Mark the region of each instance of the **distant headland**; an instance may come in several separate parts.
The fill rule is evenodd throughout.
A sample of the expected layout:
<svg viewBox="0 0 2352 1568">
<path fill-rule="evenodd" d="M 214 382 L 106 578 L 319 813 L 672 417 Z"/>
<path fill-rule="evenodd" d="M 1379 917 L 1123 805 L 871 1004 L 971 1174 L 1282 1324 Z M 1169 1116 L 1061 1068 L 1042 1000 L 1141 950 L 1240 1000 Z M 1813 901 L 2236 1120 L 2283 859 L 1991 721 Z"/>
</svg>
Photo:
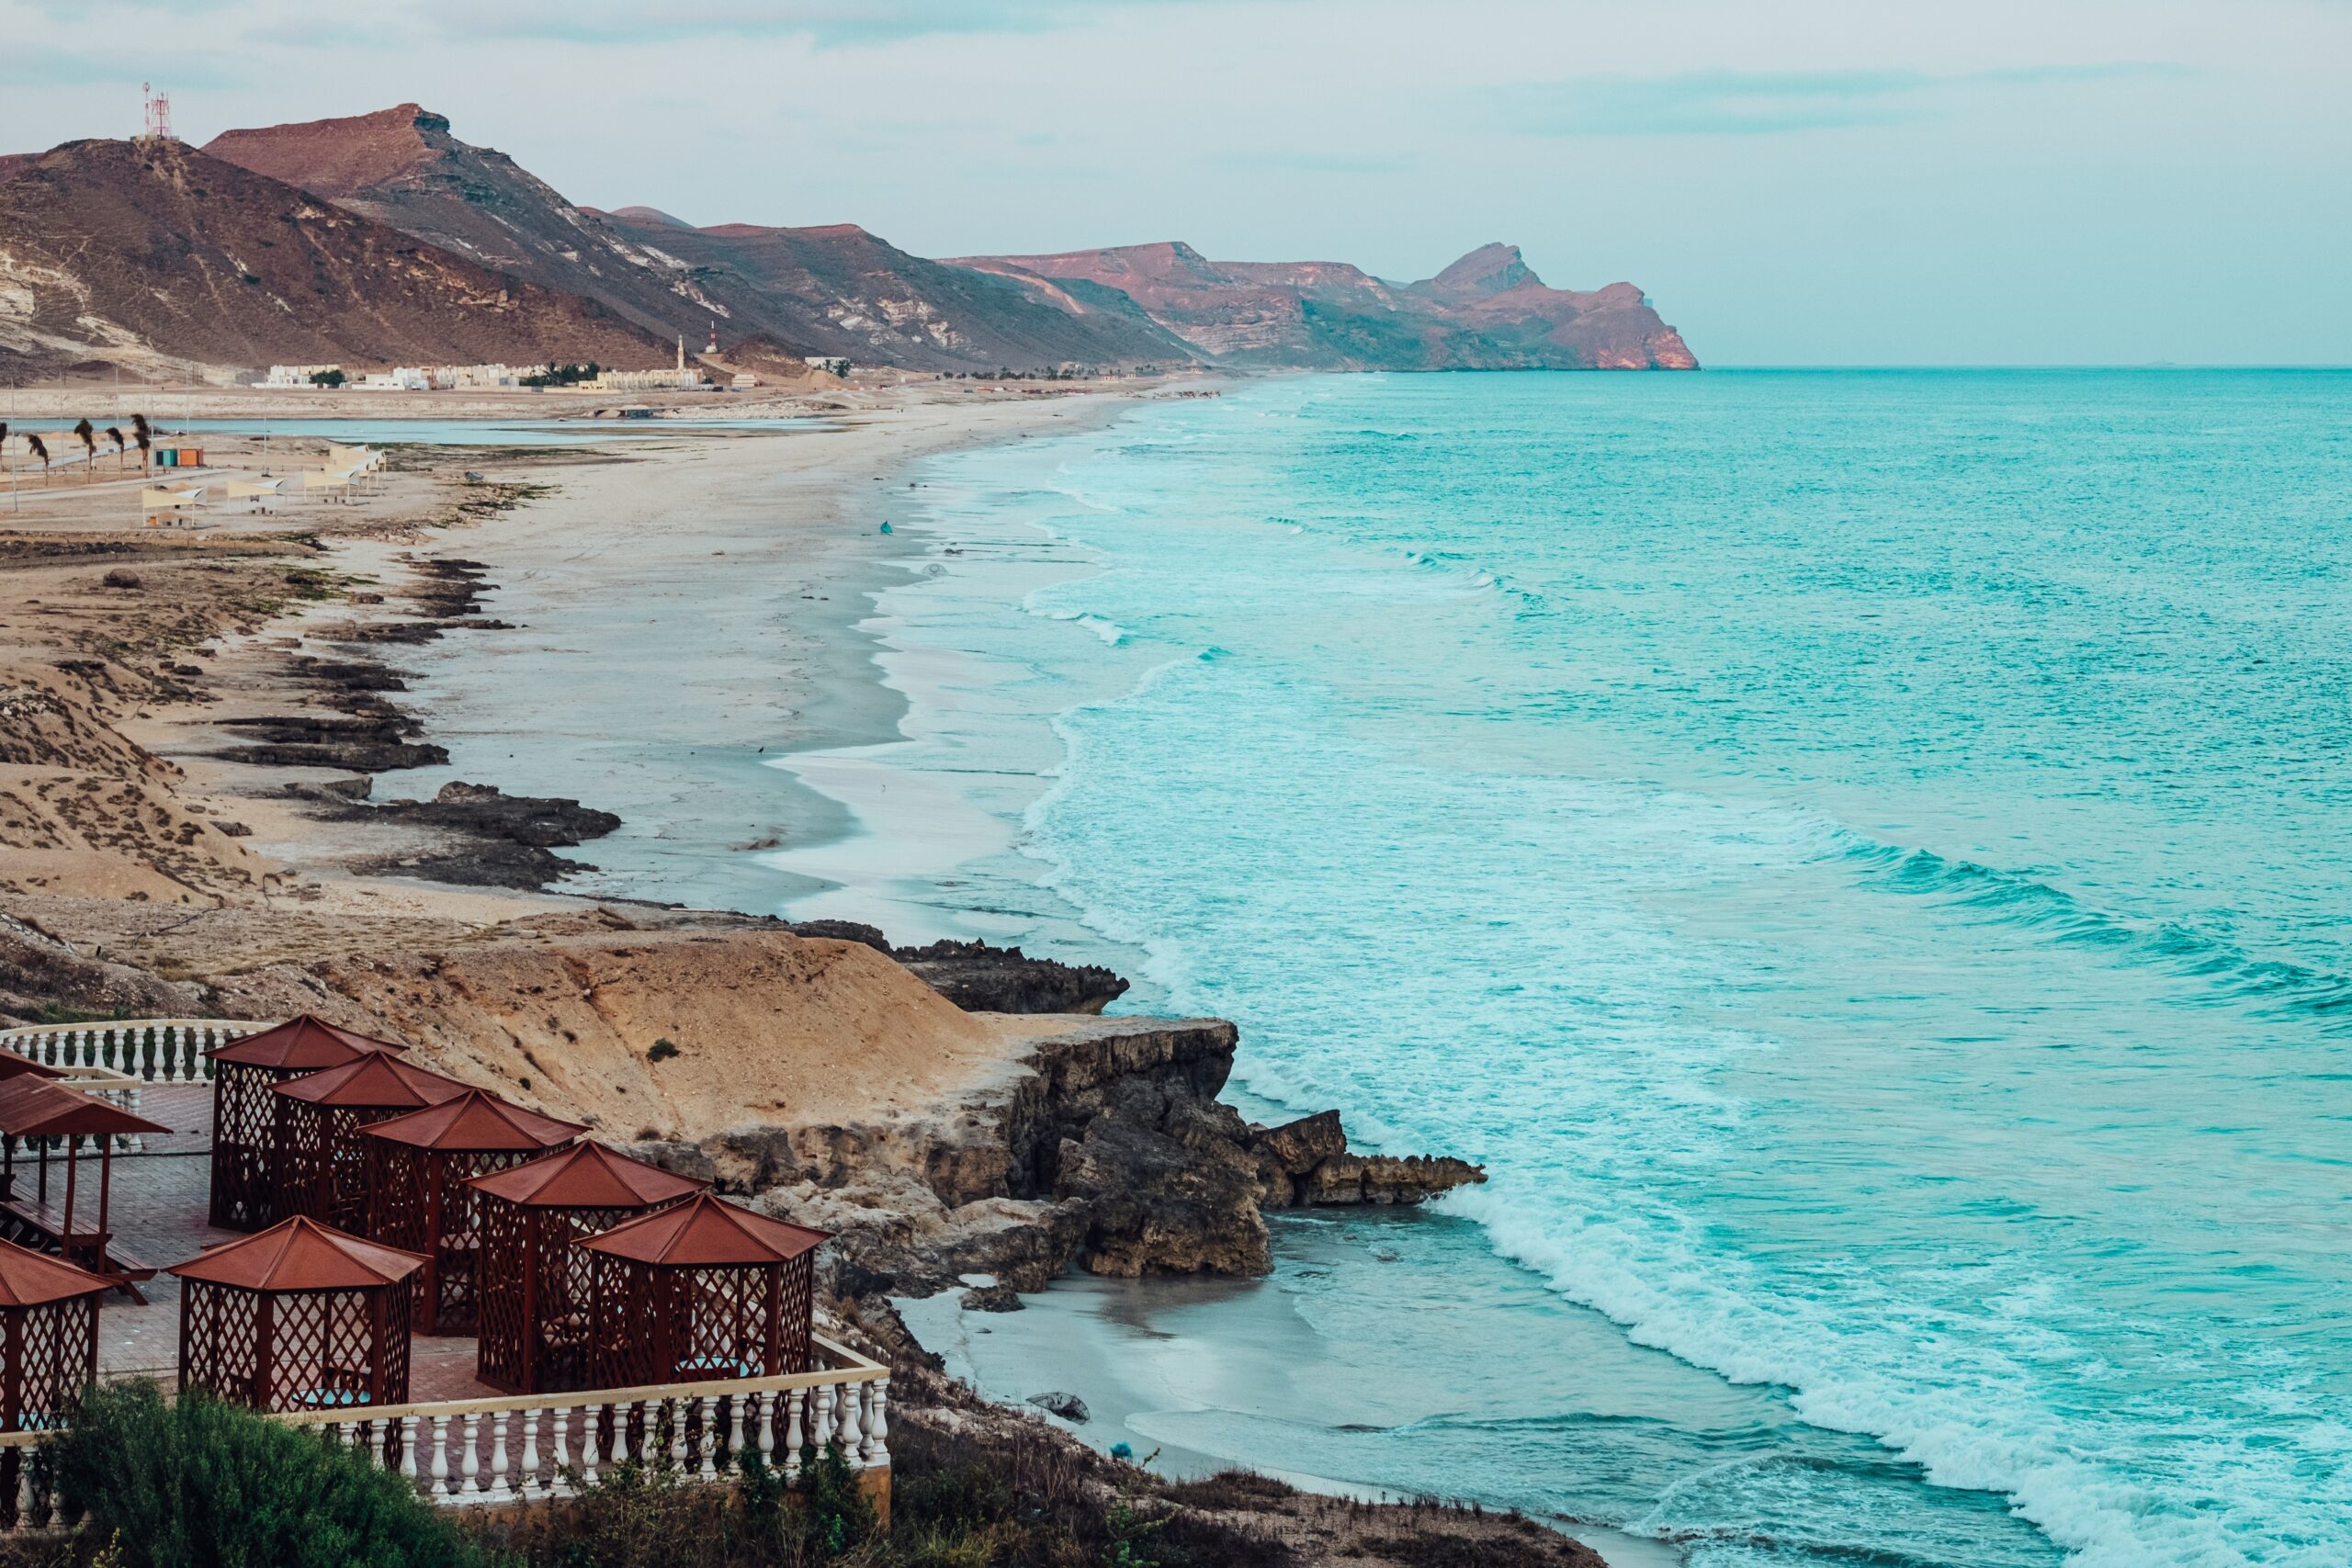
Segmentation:
<svg viewBox="0 0 2352 1568">
<path fill-rule="evenodd" d="M 1636 286 L 1621 282 L 1589 292 L 1549 288 L 1509 244 L 1484 244 L 1428 280 L 1389 284 L 1345 263 L 1216 263 L 1180 241 L 1043 255 L 922 259 L 856 226 L 690 225 L 649 206 L 602 211 L 575 205 L 503 153 L 457 140 L 446 117 L 409 103 L 364 116 L 228 131 L 199 150 L 164 136 L 68 142 L 43 153 L 0 156 L 0 257 L 22 289 L 0 316 L 0 371 L 16 379 L 98 375 L 237 381 L 274 363 L 667 365 L 681 334 L 730 371 L 791 379 L 823 359 L 948 374 L 1033 370 L 1696 369 L 1697 359 Z"/>
</svg>

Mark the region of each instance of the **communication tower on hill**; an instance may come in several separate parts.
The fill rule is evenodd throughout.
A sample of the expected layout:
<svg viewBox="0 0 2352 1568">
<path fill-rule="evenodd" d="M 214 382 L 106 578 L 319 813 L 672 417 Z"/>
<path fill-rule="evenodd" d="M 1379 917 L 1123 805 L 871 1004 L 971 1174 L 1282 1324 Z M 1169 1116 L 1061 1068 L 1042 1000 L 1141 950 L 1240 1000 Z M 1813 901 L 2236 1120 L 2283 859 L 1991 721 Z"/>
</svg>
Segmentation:
<svg viewBox="0 0 2352 1568">
<path fill-rule="evenodd" d="M 170 100 L 168 95 L 155 92 L 150 84 L 142 82 L 143 111 L 144 127 L 142 139 L 150 141 L 176 141 L 171 124 Z"/>
</svg>

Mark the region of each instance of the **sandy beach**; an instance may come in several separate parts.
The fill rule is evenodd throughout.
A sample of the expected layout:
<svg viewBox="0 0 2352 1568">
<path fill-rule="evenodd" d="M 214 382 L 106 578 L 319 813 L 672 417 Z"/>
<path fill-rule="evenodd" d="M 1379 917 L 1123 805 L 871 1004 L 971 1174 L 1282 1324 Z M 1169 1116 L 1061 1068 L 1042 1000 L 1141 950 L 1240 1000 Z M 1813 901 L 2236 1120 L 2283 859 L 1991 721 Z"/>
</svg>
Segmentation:
<svg viewBox="0 0 2352 1568">
<path fill-rule="evenodd" d="M 594 445 L 466 446 L 436 418 L 357 499 L 209 516 L 195 529 L 123 529 L 137 478 L 59 480 L 23 494 L 0 591 L 0 652 L 31 728 L 6 760 L 9 926 L 0 979 L 19 1016 L 276 1016 L 310 1010 L 408 1040 L 437 1067 L 847 1237 L 831 1304 L 841 1330 L 918 1356 L 879 1292 L 953 1304 L 962 1277 L 1041 1290 L 1081 1250 L 1114 1271 L 1264 1269 L 1253 1180 L 1156 1213 L 1168 1159 L 1119 1144 L 1118 1084 L 1148 1082 L 1161 1118 L 1224 1082 L 1234 1043 L 1228 1025 L 1067 1015 L 1076 972 L 979 955 L 902 967 L 877 935 L 812 939 L 772 919 L 808 881 L 779 860 L 925 853 L 853 829 L 845 807 L 771 764 L 778 754 L 850 750 L 894 739 L 905 705 L 877 667 L 872 596 L 920 567 L 921 543 L 884 528 L 923 457 L 1111 419 L 1135 391 L 1007 395 L 895 386 L 775 407 L 772 426 L 616 432 Z M 208 434 L 213 475 L 283 471 L 321 460 L 321 438 Z M 1070 1368 L 1125 1366 L 1136 1346 L 1117 1322 L 1050 1310 L 1036 1322 L 1068 1331 Z M 1114 1197 L 1136 1235 L 1103 1231 L 1085 1192 Z M 1021 1168 L 1039 1142 L 1064 1149 L 1052 1185 Z M 253 398 L 221 394 L 195 418 L 253 418 Z M 676 1039 L 685 1061 L 662 1068 L 649 1043 Z M 1197 1476 L 1218 1467 L 1198 1454 L 1162 1469 Z"/>
</svg>

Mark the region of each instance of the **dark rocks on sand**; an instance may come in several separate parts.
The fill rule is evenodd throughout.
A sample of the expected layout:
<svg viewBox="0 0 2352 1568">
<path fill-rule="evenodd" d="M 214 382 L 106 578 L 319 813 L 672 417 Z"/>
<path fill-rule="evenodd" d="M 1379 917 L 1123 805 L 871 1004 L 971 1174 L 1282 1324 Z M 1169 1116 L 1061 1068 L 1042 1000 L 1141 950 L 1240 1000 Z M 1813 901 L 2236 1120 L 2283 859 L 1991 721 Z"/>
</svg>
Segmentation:
<svg viewBox="0 0 2352 1568">
<path fill-rule="evenodd" d="M 1129 988 L 1129 983 L 1107 968 L 1029 957 L 1018 948 L 1000 948 L 978 942 L 940 941 L 923 947 L 894 947 L 879 929 L 852 921 L 818 920 L 796 923 L 792 929 L 802 936 L 858 942 L 893 957 L 964 1010 L 1019 1013 L 1097 1013 Z"/>
<path fill-rule="evenodd" d="M 1023 1311 L 1023 1303 L 1017 1292 L 1009 1284 L 999 1281 L 983 1286 L 975 1286 L 967 1290 L 958 1300 L 963 1310 L 997 1314 Z"/>
<path fill-rule="evenodd" d="M 441 830 L 448 842 L 366 863 L 365 870 L 466 886 L 537 889 L 588 866 L 550 852 L 610 833 L 620 826 L 620 818 L 569 798 L 510 796 L 492 786 L 454 782 L 444 785 L 431 801 L 400 799 L 374 805 L 364 800 L 369 781 L 362 779 L 287 786 L 288 794 L 318 803 L 335 819 L 389 818 Z"/>
<path fill-rule="evenodd" d="M 1029 1396 L 1026 1402 L 1053 1415 L 1076 1424 L 1084 1424 L 1090 1420 L 1091 1413 L 1084 1402 L 1073 1394 L 1057 1391 L 1049 1391 Z"/>
</svg>

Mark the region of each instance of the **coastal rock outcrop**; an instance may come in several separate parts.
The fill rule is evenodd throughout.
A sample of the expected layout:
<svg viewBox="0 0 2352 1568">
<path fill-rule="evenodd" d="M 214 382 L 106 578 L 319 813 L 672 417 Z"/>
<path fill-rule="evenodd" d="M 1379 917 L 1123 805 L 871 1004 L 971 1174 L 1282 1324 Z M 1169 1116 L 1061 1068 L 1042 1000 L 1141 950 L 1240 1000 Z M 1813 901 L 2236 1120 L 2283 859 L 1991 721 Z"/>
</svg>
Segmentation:
<svg viewBox="0 0 2352 1568">
<path fill-rule="evenodd" d="M 1261 1208 L 1273 1209 L 1323 1205 L 1411 1205 L 1463 1185 L 1484 1182 L 1484 1170 L 1469 1162 L 1445 1156 L 1360 1156 L 1350 1151 L 1338 1111 L 1329 1110 L 1275 1128 L 1248 1127 L 1248 1145 L 1258 1159 Z"/>
<path fill-rule="evenodd" d="M 1223 1020 L 966 1012 L 867 942 L 806 936 L 775 923 L 600 908 L 594 918 L 551 919 L 543 934 L 401 953 L 376 953 L 243 973 L 223 980 L 221 1003 L 253 1017 L 307 1010 L 402 1038 L 440 1069 L 596 1127 L 601 1136 L 836 1235 L 827 1284 L 843 1296 L 933 1292 L 981 1274 L 1015 1292 L 1035 1292 L 1073 1265 L 1106 1275 L 1206 1271 L 1250 1277 L 1272 1266 L 1264 1209 L 1338 1201 L 1408 1202 L 1482 1176 L 1461 1162 L 1388 1159 L 1351 1155 L 1336 1114 L 1262 1129 L 1218 1100 L 1232 1069 L 1238 1032 Z"/>
<path fill-rule="evenodd" d="M 858 942 L 888 954 L 966 1011 L 1021 1013 L 1097 1013 L 1129 988 L 1128 980 L 1100 965 L 1073 965 L 1024 954 L 1019 947 L 999 948 L 981 942 L 940 941 L 922 947 L 893 946 L 878 928 L 850 921 L 819 920 L 795 923 L 791 928 L 802 935 Z"/>
</svg>

